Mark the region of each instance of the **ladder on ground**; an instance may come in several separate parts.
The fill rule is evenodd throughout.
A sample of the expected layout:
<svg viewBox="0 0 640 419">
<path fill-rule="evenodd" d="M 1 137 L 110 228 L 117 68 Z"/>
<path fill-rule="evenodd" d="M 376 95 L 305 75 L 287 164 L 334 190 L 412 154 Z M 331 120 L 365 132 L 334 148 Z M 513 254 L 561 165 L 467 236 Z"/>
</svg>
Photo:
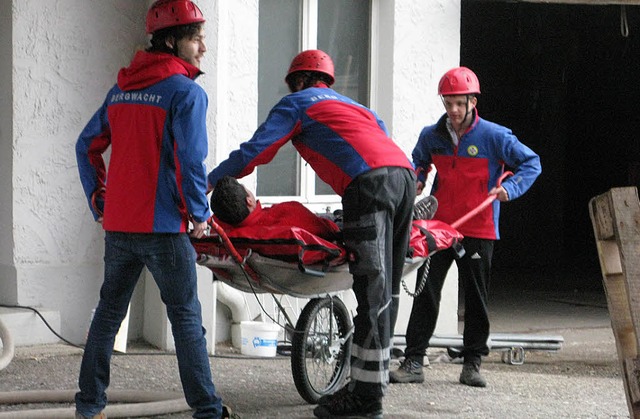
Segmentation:
<svg viewBox="0 0 640 419">
<path fill-rule="evenodd" d="M 493 333 L 489 335 L 488 345 L 491 352 L 502 352 L 502 362 L 513 365 L 522 365 L 525 360 L 525 351 L 557 351 L 561 349 L 564 341 L 563 337 L 559 335 L 525 334 L 523 333 Z M 459 334 L 434 334 L 429 341 L 429 347 L 434 348 L 446 348 L 449 356 L 453 358 L 459 357 L 463 348 L 463 336 Z M 406 346 L 406 335 L 395 335 L 393 344 L 399 347 Z"/>
</svg>

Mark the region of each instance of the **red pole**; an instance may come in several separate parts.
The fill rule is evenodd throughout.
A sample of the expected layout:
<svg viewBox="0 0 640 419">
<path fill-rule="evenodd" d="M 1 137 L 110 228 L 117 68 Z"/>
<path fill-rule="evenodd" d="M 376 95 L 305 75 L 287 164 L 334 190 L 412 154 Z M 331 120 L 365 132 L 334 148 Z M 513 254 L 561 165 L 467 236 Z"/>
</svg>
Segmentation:
<svg viewBox="0 0 640 419">
<path fill-rule="evenodd" d="M 493 202 L 498 196 L 494 194 L 488 197 L 480 204 L 475 208 L 450 225 L 456 229 L 461 225 L 466 222 L 471 218 L 475 216 Z M 506 171 L 498 178 L 496 186 L 497 187 L 501 186 L 502 181 L 508 176 L 512 176 L 514 174 L 510 171 Z"/>
</svg>

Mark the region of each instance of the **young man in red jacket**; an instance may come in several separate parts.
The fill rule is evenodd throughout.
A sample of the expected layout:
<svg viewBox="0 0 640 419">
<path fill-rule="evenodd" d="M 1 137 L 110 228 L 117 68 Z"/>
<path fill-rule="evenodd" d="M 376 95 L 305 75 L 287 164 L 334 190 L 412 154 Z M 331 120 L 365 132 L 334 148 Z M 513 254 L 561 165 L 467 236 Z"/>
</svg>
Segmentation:
<svg viewBox="0 0 640 419">
<path fill-rule="evenodd" d="M 486 387 L 486 381 L 480 372 L 481 358 L 489 353 L 487 342 L 489 335 L 488 293 L 494 242 L 499 239 L 498 221 L 501 203 L 518 198 L 528 190 L 541 172 L 540 157 L 515 137 L 509 129 L 479 117 L 476 107 L 480 86 L 477 76 L 465 66 L 449 70 L 441 79 L 438 88 L 446 112 L 437 123 L 423 128 L 412 154 L 415 166 L 421 174 L 418 179 L 418 192 L 424 187 L 425 177 L 433 164 L 437 170 L 433 193 L 439 203 L 434 219 L 451 224 L 477 207 L 492 194 L 497 198 L 487 208 L 456 228 L 464 237 L 462 244 L 466 255 L 458 259 L 452 249 L 439 252 L 431 257 L 429 274 L 425 289 L 414 300 L 406 334 L 405 359 L 398 370 L 390 372 L 390 381 L 394 383 L 412 383 L 424 381 L 422 366 L 428 345 L 437 322 L 442 287 L 447 273 L 454 259 L 458 268 L 460 285 L 464 290 L 465 306 L 463 341 L 464 364 L 459 380 L 462 384 L 478 387 Z M 503 174 L 505 164 L 514 170 L 514 175 L 497 186 L 498 179 Z M 417 274 L 422 277 L 424 267 Z"/>
<path fill-rule="evenodd" d="M 144 267 L 148 268 L 158 286 L 172 326 L 181 381 L 187 403 L 193 408 L 195 418 L 220 418 L 223 414 L 222 404 L 213 384 L 197 292 L 195 253 L 186 232 L 190 221 L 193 225 L 192 236 L 201 237 L 206 228 L 210 212 L 206 194 L 206 169 L 204 163 L 208 150 L 206 124 L 207 94 L 193 81 L 201 72 L 199 68 L 206 49 L 203 26 L 205 20 L 199 8 L 189 0 L 157 0 L 147 13 L 146 30 L 152 35 L 151 46 L 145 51 L 137 52 L 129 67 L 120 70 L 116 84 L 109 92 L 103 104 L 87 124 L 77 141 L 76 150 L 81 181 L 93 215 L 105 230 L 105 272 L 99 300 L 86 342 L 79 378 L 79 391 L 76 395 L 76 418 L 102 418 L 107 401 L 105 392 L 109 384 L 110 362 L 115 336 L 125 315 L 134 288 Z M 107 171 L 102 155 L 110 147 L 111 155 Z"/>
</svg>

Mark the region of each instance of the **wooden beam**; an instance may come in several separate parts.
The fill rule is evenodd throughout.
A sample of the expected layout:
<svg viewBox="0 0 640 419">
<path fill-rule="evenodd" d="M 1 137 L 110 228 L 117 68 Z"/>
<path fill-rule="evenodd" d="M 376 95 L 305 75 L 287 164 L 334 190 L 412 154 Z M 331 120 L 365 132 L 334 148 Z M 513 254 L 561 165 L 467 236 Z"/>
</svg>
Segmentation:
<svg viewBox="0 0 640 419">
<path fill-rule="evenodd" d="M 640 419 L 640 205 L 637 188 L 633 187 L 613 188 L 609 192 L 590 199 L 589 209 L 593 227 L 613 331 L 616 341 L 618 356 L 625 387 L 625 391 L 631 419 Z"/>
</svg>

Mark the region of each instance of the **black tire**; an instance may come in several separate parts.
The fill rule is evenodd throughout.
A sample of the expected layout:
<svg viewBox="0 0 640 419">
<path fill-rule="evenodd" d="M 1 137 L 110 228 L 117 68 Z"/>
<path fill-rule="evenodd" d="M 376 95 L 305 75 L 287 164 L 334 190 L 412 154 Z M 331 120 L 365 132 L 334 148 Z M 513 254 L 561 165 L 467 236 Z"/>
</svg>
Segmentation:
<svg viewBox="0 0 640 419">
<path fill-rule="evenodd" d="M 350 315 L 343 302 L 337 297 L 313 298 L 305 306 L 298 319 L 292 341 L 291 361 L 294 383 L 300 395 L 309 403 L 315 404 L 322 395 L 331 394 L 340 388 L 344 381 L 349 368 L 352 323 Z"/>
</svg>

